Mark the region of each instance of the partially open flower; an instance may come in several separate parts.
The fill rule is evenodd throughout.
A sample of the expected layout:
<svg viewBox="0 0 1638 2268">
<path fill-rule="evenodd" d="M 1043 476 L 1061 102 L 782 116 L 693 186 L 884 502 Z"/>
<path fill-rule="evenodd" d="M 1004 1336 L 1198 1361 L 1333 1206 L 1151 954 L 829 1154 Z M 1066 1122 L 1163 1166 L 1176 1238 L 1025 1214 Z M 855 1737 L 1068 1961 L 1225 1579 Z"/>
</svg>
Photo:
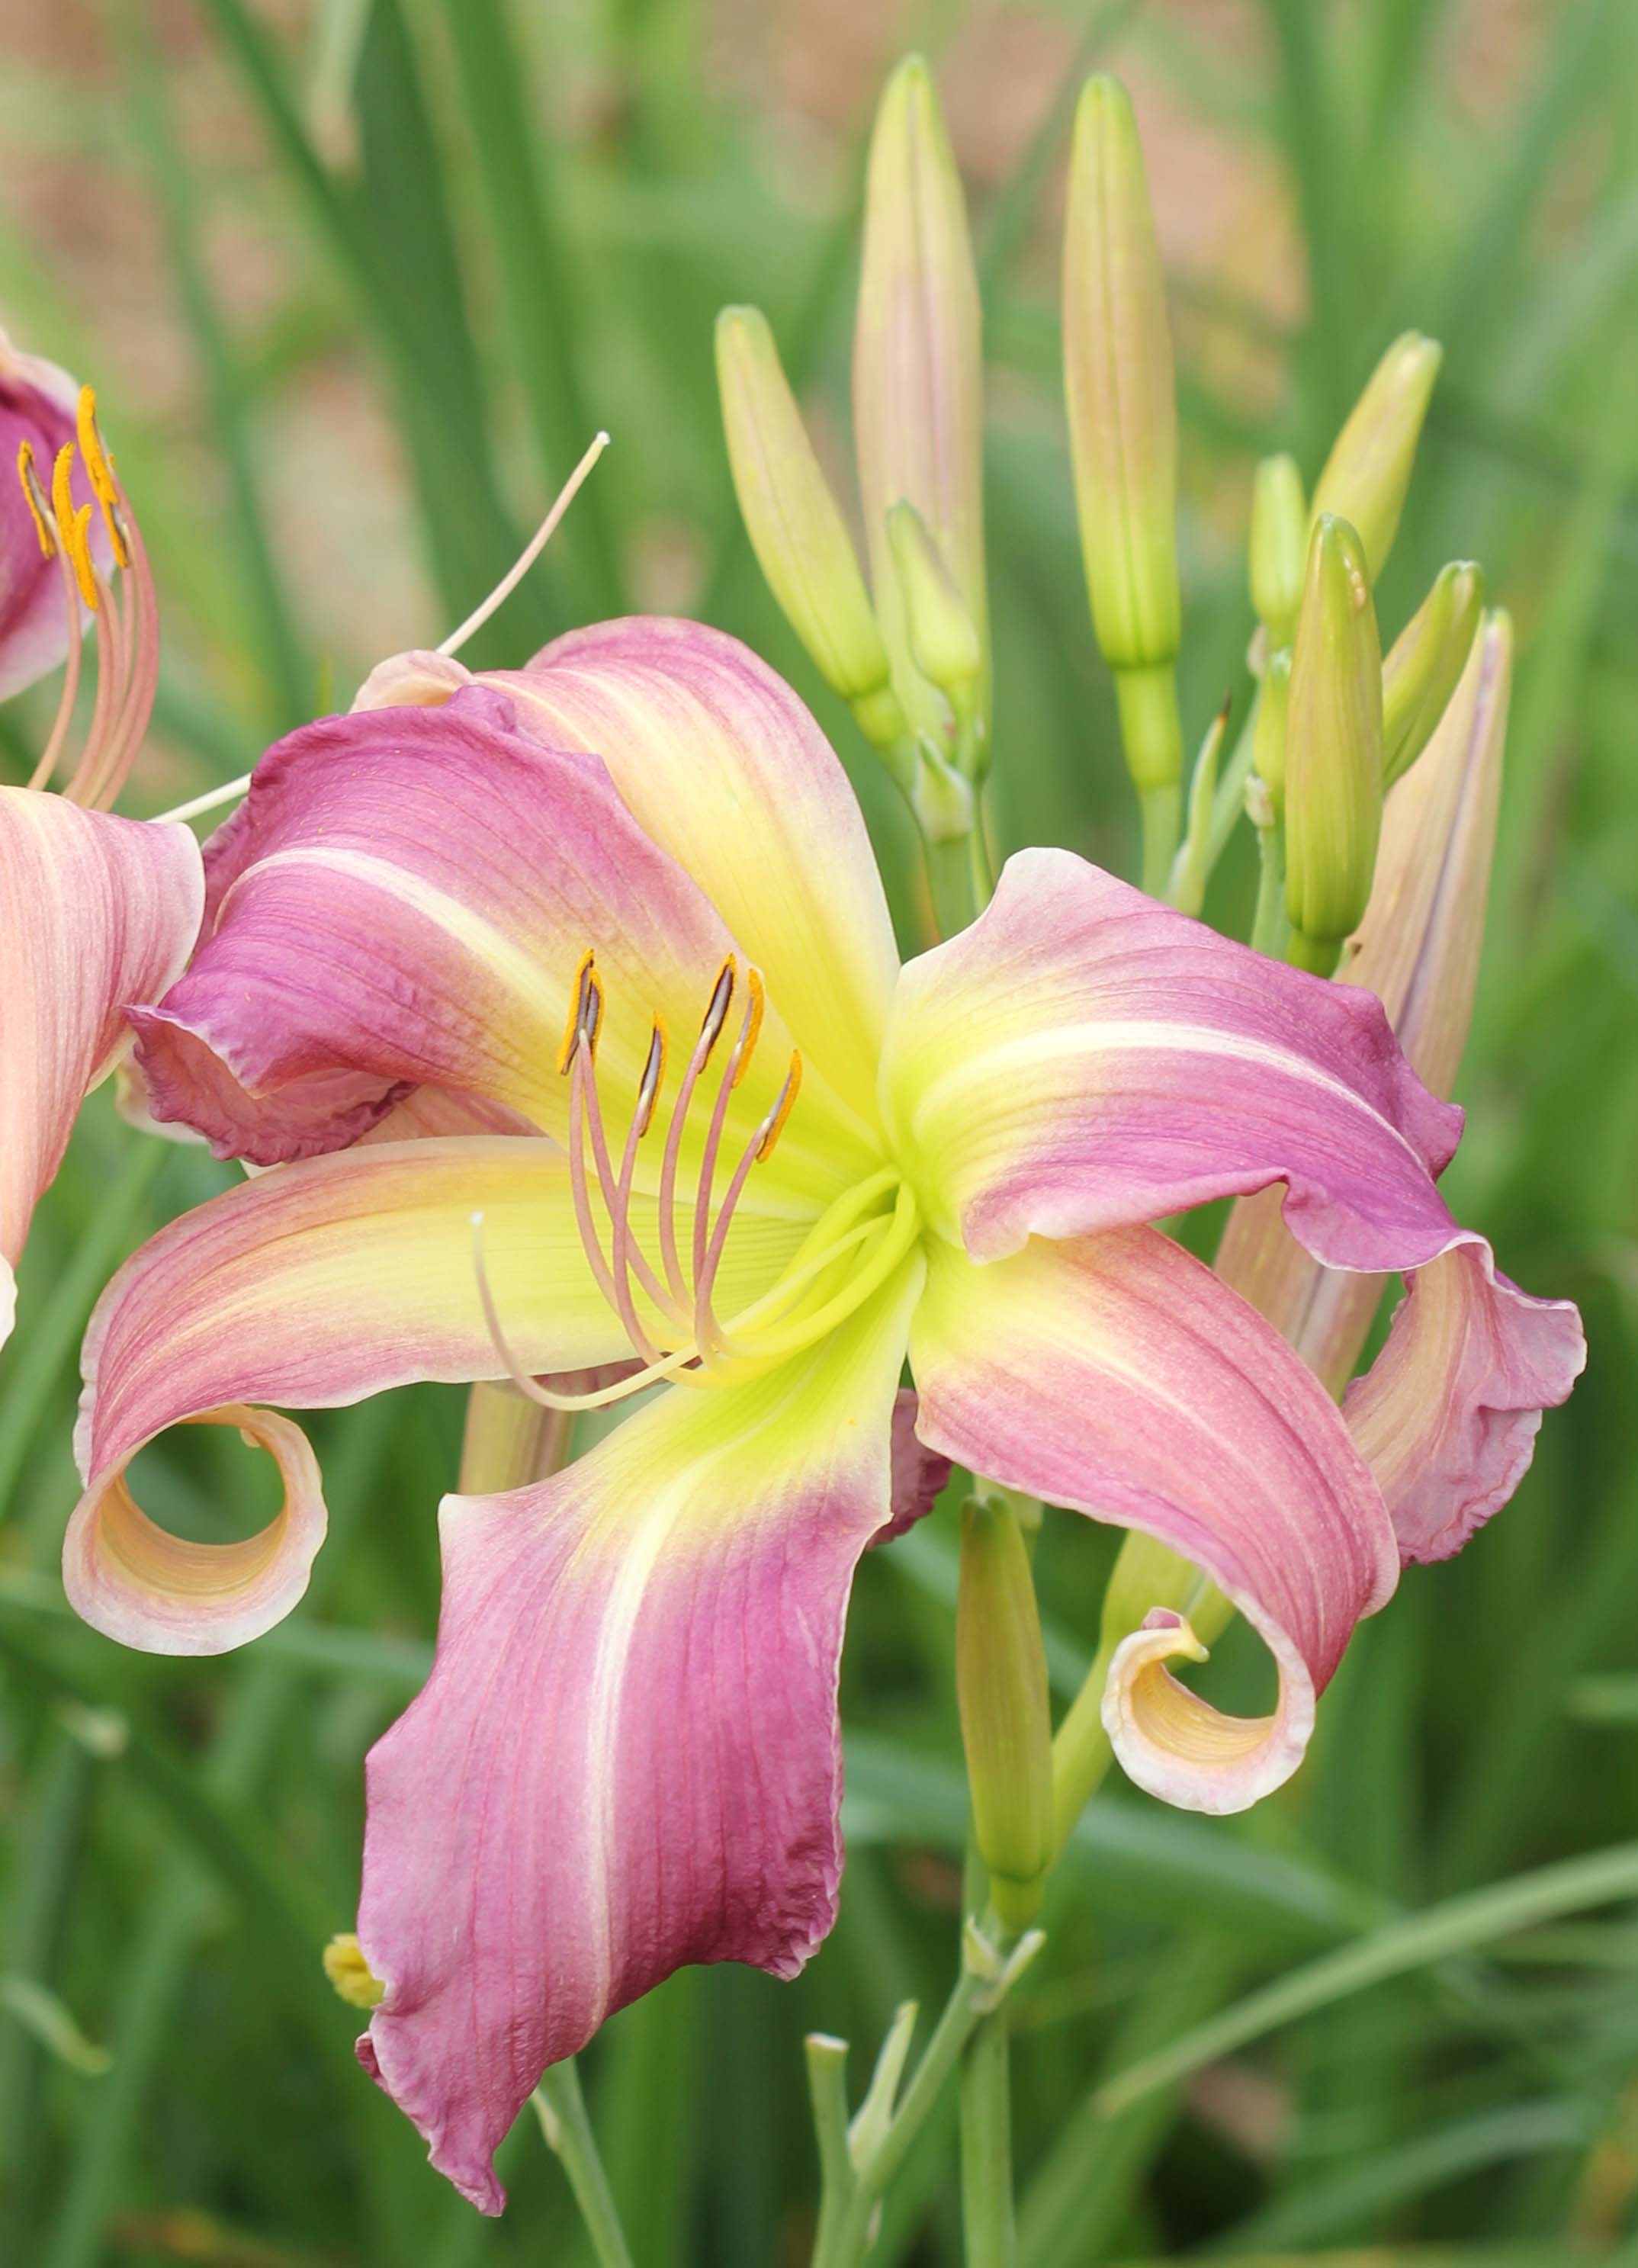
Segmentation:
<svg viewBox="0 0 1638 2268">
<path fill-rule="evenodd" d="M 91 389 L 64 412 L 65 375 L 5 348 L 0 354 L 0 401 L 18 438 L 10 508 L 0 506 L 0 681 L 7 690 L 67 656 L 62 698 L 29 785 L 0 788 L 0 1340 L 13 1324 L 16 1266 L 37 1199 L 55 1174 L 84 1094 L 111 1071 L 129 1041 L 122 1004 L 153 996 L 180 973 L 197 933 L 204 895 L 199 850 L 186 827 L 136 822 L 108 815 L 148 725 L 157 671 L 158 636 L 152 585 L 140 535 L 99 432 Z M 86 618 L 96 625 L 97 695 L 83 743 L 74 747 L 74 718 Z M 44 792 L 59 768 L 69 773 L 60 794 Z M 38 443 L 51 447 L 50 470 L 42 473 Z"/>
</svg>

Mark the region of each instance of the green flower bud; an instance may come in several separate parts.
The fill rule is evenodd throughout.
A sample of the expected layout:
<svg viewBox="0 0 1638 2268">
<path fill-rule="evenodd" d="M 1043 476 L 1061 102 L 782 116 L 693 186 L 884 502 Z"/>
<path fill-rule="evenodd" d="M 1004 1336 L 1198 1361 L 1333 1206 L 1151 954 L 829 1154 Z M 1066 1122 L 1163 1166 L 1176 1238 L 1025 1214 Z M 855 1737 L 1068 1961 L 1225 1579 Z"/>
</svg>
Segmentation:
<svg viewBox="0 0 1638 2268">
<path fill-rule="evenodd" d="M 1096 634 L 1105 660 L 1118 672 L 1172 663 L 1181 639 L 1175 526 L 1177 429 L 1173 363 L 1163 278 L 1136 127 L 1129 99 L 1118 80 L 1097 76 L 1083 89 L 1077 109 L 1068 195 L 1063 271 L 1063 323 L 1066 385 L 1077 506 Z"/>
<path fill-rule="evenodd" d="M 925 63 L 914 55 L 901 63 L 885 89 L 873 131 L 867 177 L 863 248 L 853 365 L 856 444 L 873 593 L 898 691 L 913 726 L 937 732 L 945 721 L 944 702 L 915 665 L 888 524 L 889 511 L 902 498 L 917 510 L 975 628 L 985 662 L 978 710 L 988 712 L 988 633 L 985 585 L 981 448 L 982 381 L 981 301 L 961 185 Z"/>
<path fill-rule="evenodd" d="M 1312 507 L 1314 522 L 1327 512 L 1349 521 L 1360 534 L 1368 573 L 1373 583 L 1379 578 L 1397 532 L 1426 409 L 1443 357 L 1438 343 L 1413 332 L 1396 339 L 1377 366 L 1335 442 L 1315 490 Z"/>
<path fill-rule="evenodd" d="M 964 1506 L 956 1629 L 958 1698 L 969 1777 L 976 1845 L 991 1877 L 992 1896 L 1000 1918 L 1014 1930 L 1027 1926 L 1039 1909 L 1042 1881 L 1053 1855 L 1052 1735 L 1047 1668 L 1028 1553 L 1017 1520 L 1009 1506 L 993 1500 L 970 1498 Z"/>
<path fill-rule="evenodd" d="M 1309 527 L 1309 514 L 1299 469 L 1290 455 L 1280 454 L 1263 460 L 1257 467 L 1251 512 L 1249 558 L 1251 599 L 1257 615 L 1267 629 L 1271 646 L 1275 652 L 1289 644 L 1301 598 Z"/>
<path fill-rule="evenodd" d="M 983 654 L 977 630 L 922 517 L 912 504 L 901 499 L 888 512 L 889 534 L 903 603 L 910 651 L 919 672 L 947 697 L 959 723 L 972 718 L 983 671 Z"/>
<path fill-rule="evenodd" d="M 1383 724 L 1381 652 L 1363 544 L 1349 524 L 1326 512 L 1317 522 L 1311 542 L 1293 654 L 1285 735 L 1286 906 L 1295 932 L 1291 957 L 1325 975 L 1333 970 L 1343 941 L 1357 925 L 1369 897 L 1381 822 Z"/>
<path fill-rule="evenodd" d="M 716 363 L 726 439 L 738 501 L 753 548 L 773 593 L 827 683 L 875 723 L 870 737 L 890 742 L 903 734 L 904 720 L 889 691 L 890 663 L 846 525 L 812 448 L 766 319 L 753 307 L 730 307 L 720 313 L 716 333 Z"/>
<path fill-rule="evenodd" d="M 1458 562 L 1443 568 L 1424 602 L 1403 630 L 1383 664 L 1385 789 L 1392 785 L 1419 757 L 1435 731 L 1463 674 L 1482 613 L 1484 588 L 1483 571 L 1473 562 Z"/>
</svg>

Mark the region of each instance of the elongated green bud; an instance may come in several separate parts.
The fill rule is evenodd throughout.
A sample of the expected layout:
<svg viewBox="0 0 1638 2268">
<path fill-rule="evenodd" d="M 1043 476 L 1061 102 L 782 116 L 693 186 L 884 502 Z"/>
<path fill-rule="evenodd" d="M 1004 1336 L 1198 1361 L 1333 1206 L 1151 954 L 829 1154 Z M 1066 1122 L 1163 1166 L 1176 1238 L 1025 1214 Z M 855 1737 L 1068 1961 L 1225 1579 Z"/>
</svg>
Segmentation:
<svg viewBox="0 0 1638 2268">
<path fill-rule="evenodd" d="M 1042 1880 L 1053 1855 L 1052 1735 L 1047 1668 L 1029 1557 L 1017 1519 L 1007 1506 L 975 1497 L 964 1505 L 956 1629 L 958 1699 L 971 1790 L 975 1841 L 990 1875 L 993 1901 L 1002 1919 L 1014 1929 L 1026 1927 L 1039 1909 Z"/>
<path fill-rule="evenodd" d="M 1272 652 L 1265 666 L 1253 733 L 1253 762 L 1255 771 L 1268 791 L 1271 818 L 1277 824 L 1284 813 L 1288 713 L 1293 657 L 1289 646 Z"/>
<path fill-rule="evenodd" d="M 1116 674 L 1128 764 L 1140 790 L 1171 786 L 1181 777 L 1183 749 L 1171 673 L 1181 637 L 1176 549 L 1176 416 L 1174 371 L 1163 277 L 1136 127 L 1129 99 L 1118 80 L 1097 76 L 1083 90 L 1076 115 L 1066 217 L 1062 308 L 1067 399 L 1077 507 L 1095 630 L 1101 652 Z"/>
<path fill-rule="evenodd" d="M 872 588 L 898 692 L 914 726 L 940 732 L 948 723 L 943 700 L 915 665 L 887 523 L 891 508 L 902 498 L 918 511 L 973 623 L 985 659 L 980 711 L 988 714 L 988 633 L 985 584 L 981 446 L 982 381 L 981 302 L 961 185 L 925 63 L 914 55 L 900 65 L 884 92 L 875 123 L 868 167 L 863 260 L 853 364 L 856 442 Z"/>
<path fill-rule="evenodd" d="M 920 673 L 946 696 L 959 725 L 973 716 L 983 672 L 983 652 L 976 627 L 922 518 L 913 504 L 902 499 L 889 510 L 888 525 L 912 657 Z"/>
<path fill-rule="evenodd" d="M 1343 941 L 1357 925 L 1369 897 L 1381 822 L 1383 720 L 1380 645 L 1363 542 L 1350 524 L 1327 512 L 1317 522 L 1311 542 L 1294 647 L 1285 738 L 1286 904 L 1295 933 L 1291 957 L 1326 976 L 1333 970 Z"/>
<path fill-rule="evenodd" d="M 766 319 L 754 307 L 729 307 L 718 316 L 716 336 L 716 364 L 725 434 L 736 492 L 748 534 L 770 589 L 823 676 L 838 694 L 865 711 L 860 720 L 873 739 L 895 740 L 904 733 L 904 720 L 889 692 L 890 665 L 849 534 L 813 450 Z"/>
<path fill-rule="evenodd" d="M 1337 438 L 1315 489 L 1312 508 L 1314 521 L 1326 512 L 1345 519 L 1358 531 L 1372 584 L 1379 578 L 1397 532 L 1426 411 L 1442 358 L 1441 346 L 1414 332 L 1398 338 L 1381 359 Z"/>
<path fill-rule="evenodd" d="M 1384 787 L 1392 787 L 1424 750 L 1461 680 L 1482 615 L 1484 590 L 1483 571 L 1473 562 L 1458 562 L 1443 568 L 1423 603 L 1403 630 L 1384 662 Z"/>
<path fill-rule="evenodd" d="M 1271 648 L 1276 651 L 1289 645 L 1301 599 L 1309 528 L 1309 515 L 1300 472 L 1293 457 L 1281 453 L 1260 461 L 1256 471 L 1251 513 L 1249 559 L 1251 599 L 1256 614 L 1267 629 Z"/>
</svg>

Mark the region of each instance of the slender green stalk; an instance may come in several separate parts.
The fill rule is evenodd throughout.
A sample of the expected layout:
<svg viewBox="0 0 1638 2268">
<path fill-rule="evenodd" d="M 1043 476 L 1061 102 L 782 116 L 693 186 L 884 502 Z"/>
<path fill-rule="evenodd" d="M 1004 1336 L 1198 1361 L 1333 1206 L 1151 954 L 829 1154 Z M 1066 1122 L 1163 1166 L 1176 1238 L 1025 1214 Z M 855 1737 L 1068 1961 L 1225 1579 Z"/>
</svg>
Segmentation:
<svg viewBox="0 0 1638 2268">
<path fill-rule="evenodd" d="M 979 912 L 973 835 L 964 834 L 937 841 L 923 839 L 926 867 L 936 924 L 941 939 L 950 939 L 969 925 Z"/>
<path fill-rule="evenodd" d="M 1101 1646 L 1072 1705 L 1057 1730 L 1054 1741 L 1054 1851 L 1060 1855 L 1113 1761 L 1113 1750 L 1101 1718 L 1101 1705 L 1115 1643 L 1109 1641 Z"/>
<path fill-rule="evenodd" d="M 1017 2254 L 1011 2156 L 1009 2018 L 1004 2007 L 985 2017 L 978 2025 L 963 2063 L 960 2108 L 963 2220 L 967 2268 L 1014 2268 Z"/>
<path fill-rule="evenodd" d="M 1228 761 L 1220 770 L 1214 802 L 1211 828 L 1208 841 L 1206 871 L 1208 879 L 1245 811 L 1245 785 L 1252 773 L 1255 754 L 1255 732 L 1261 688 L 1254 694 L 1244 724 Z"/>
<path fill-rule="evenodd" d="M 1282 832 L 1277 822 L 1258 828 L 1260 866 L 1259 888 L 1251 942 L 1254 949 L 1274 959 L 1284 958 L 1291 935 L 1284 902 L 1284 865 Z"/>
<path fill-rule="evenodd" d="M 632 2260 L 586 2111 L 575 2060 L 571 2058 L 548 2068 L 531 2098 L 545 2139 L 563 2166 L 600 2268 L 632 2268 Z"/>
<path fill-rule="evenodd" d="M 1174 784 L 1143 791 L 1140 799 L 1142 830 L 1142 857 L 1141 886 L 1147 895 L 1161 900 L 1165 898 L 1180 834 L 1182 801 L 1180 786 Z"/>
</svg>

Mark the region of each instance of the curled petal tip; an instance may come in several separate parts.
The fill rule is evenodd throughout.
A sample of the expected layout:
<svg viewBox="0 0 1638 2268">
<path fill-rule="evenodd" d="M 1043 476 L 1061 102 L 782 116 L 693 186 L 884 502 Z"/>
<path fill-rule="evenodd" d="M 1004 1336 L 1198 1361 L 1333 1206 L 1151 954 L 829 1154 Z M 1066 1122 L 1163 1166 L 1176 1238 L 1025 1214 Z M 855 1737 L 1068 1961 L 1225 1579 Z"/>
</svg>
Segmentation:
<svg viewBox="0 0 1638 2268">
<path fill-rule="evenodd" d="M 158 1526 L 138 1506 L 126 1482 L 127 1457 L 95 1475 L 71 1518 L 64 1542 L 63 1580 L 70 1602 L 86 1623 L 128 1646 L 169 1655 L 208 1655 L 229 1651 L 263 1634 L 288 1614 L 303 1594 L 327 1523 L 318 1467 L 306 1439 L 293 1423 L 268 1410 L 232 1404 L 202 1413 L 189 1422 L 237 1426 L 248 1445 L 266 1448 L 277 1462 L 285 1496 L 280 1513 L 261 1533 L 236 1543 L 202 1544 L 178 1538 Z"/>
<path fill-rule="evenodd" d="M 1273 1715 L 1243 1719 L 1223 1714 L 1178 1681 L 1167 1665 L 1175 1660 L 1204 1661 L 1208 1656 L 1184 1616 L 1172 1609 L 1156 1609 L 1116 1650 L 1108 1674 L 1101 1714 L 1116 1756 L 1129 1778 L 1154 1797 L 1179 1807 L 1222 1815 L 1247 1808 L 1288 1780 L 1303 1760 L 1315 1719 L 1314 1689 L 1299 1657 L 1264 1627 L 1282 1670 L 1280 1704 Z"/>
</svg>

